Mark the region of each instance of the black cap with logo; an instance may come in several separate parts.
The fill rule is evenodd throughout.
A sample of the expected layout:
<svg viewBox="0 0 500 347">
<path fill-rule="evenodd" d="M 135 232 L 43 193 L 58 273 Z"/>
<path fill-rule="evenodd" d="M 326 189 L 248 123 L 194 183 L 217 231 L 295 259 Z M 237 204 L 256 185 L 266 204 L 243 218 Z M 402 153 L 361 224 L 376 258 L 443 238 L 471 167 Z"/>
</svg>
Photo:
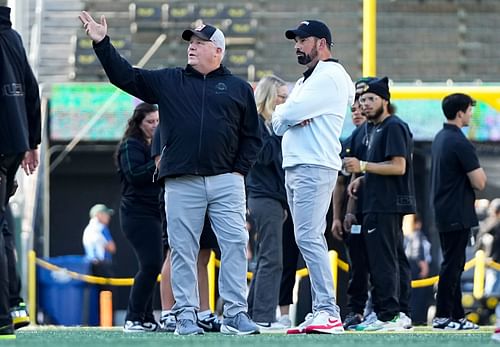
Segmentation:
<svg viewBox="0 0 500 347">
<path fill-rule="evenodd" d="M 319 38 L 324 38 L 329 46 L 333 44 L 330 30 L 326 24 L 320 21 L 316 20 L 303 20 L 296 29 L 290 29 L 285 32 L 286 38 L 290 39 L 294 39 L 297 37 L 306 38 L 312 36 Z"/>
</svg>

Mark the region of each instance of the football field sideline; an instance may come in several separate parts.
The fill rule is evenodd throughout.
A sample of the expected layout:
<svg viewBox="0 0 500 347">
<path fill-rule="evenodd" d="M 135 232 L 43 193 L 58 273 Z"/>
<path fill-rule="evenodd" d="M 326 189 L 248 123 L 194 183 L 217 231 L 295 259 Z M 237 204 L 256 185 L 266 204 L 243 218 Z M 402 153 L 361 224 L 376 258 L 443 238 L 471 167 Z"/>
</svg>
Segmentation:
<svg viewBox="0 0 500 347">
<path fill-rule="evenodd" d="M 133 346 L 138 347 L 161 346 L 189 347 L 193 346 L 214 347 L 278 346 L 289 347 L 319 347 L 323 346 L 348 347 L 368 346 L 366 347 L 385 346 L 424 347 L 437 346 L 464 347 L 487 346 L 500 346 L 490 339 L 494 327 L 482 327 L 478 330 L 466 331 L 435 331 L 427 327 L 417 327 L 408 332 L 348 332 L 338 335 L 285 335 L 284 332 L 266 333 L 250 336 L 226 336 L 216 333 L 205 334 L 204 336 L 176 336 L 171 333 L 149 333 L 127 334 L 122 332 L 121 327 L 108 328 L 104 329 L 92 327 L 72 327 L 39 326 L 22 329 L 18 331 L 16 340 L 7 341 L 1 341 L 0 346 L 33 347 L 68 347 L 93 346 L 124 347 Z"/>
</svg>

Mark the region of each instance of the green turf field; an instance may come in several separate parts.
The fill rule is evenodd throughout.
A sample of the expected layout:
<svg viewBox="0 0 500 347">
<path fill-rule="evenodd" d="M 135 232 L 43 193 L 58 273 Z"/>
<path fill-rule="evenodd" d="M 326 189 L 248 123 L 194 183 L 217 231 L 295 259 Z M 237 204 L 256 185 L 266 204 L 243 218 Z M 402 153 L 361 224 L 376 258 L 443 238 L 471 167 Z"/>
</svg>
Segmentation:
<svg viewBox="0 0 500 347">
<path fill-rule="evenodd" d="M 203 336 L 179 337 L 169 333 L 124 334 L 120 328 L 102 330 L 98 328 L 83 328 L 32 327 L 18 331 L 16 340 L 0 340 L 0 347 L 8 346 L 25 347 L 70 347 L 91 346 L 126 347 L 130 346 L 139 347 L 159 346 L 164 347 L 184 347 L 191 346 L 214 347 L 280 346 L 287 347 L 350 347 L 367 346 L 371 347 L 382 346 L 429 347 L 433 346 L 450 347 L 500 346 L 489 339 L 493 328 L 490 327 L 471 332 L 435 332 L 427 328 L 415 328 L 413 332 L 390 333 L 358 333 L 350 332 L 340 335 L 302 335 L 288 336 L 278 333 L 239 337 L 235 336 L 224 336 L 220 334 L 207 334 Z"/>
</svg>

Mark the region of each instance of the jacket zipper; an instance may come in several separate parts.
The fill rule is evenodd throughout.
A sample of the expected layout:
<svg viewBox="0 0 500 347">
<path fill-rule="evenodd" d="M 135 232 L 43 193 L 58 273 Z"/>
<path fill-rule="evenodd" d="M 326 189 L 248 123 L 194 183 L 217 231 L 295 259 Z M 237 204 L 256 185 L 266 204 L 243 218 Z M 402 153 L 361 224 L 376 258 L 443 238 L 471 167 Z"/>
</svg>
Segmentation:
<svg viewBox="0 0 500 347">
<path fill-rule="evenodd" d="M 155 170 L 154 170 L 152 182 L 156 182 L 158 178 L 159 174 L 159 169 L 161 165 L 161 161 L 165 150 L 166 148 L 166 144 L 162 149 L 160 156 L 157 167 L 155 164 Z"/>
<path fill-rule="evenodd" d="M 196 174 L 199 174 L 199 165 L 201 157 L 201 150 L 202 150 L 201 146 L 201 142 L 203 133 L 204 113 L 205 98 L 206 82 L 206 75 L 203 76 L 203 80 L 202 101 L 201 113 L 200 126 L 199 140 L 198 149 L 198 158 L 197 165 Z"/>
</svg>

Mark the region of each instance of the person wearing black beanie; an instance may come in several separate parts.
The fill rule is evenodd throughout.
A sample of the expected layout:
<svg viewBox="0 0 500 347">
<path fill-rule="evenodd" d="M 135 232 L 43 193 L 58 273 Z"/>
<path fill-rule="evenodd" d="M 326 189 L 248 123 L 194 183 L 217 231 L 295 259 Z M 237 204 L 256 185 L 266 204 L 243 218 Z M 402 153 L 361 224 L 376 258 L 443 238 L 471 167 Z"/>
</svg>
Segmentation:
<svg viewBox="0 0 500 347">
<path fill-rule="evenodd" d="M 346 169 L 353 173 L 365 173 L 349 184 L 348 191 L 350 195 L 356 195 L 362 183 L 363 212 L 362 233 L 364 238 L 373 289 L 372 293 L 378 320 L 364 326 L 365 331 L 384 331 L 405 330 L 411 328 L 411 319 L 409 318 L 410 274 L 409 263 L 404 253 L 402 227 L 403 215 L 415 213 L 416 209 L 415 202 L 412 162 L 413 143 L 412 134 L 407 124 L 394 114 L 390 105 L 390 97 L 388 77 L 370 80 L 360 91 L 359 103 L 368 120 L 373 123 L 373 129 L 366 140 L 367 149 L 366 160 L 355 157 L 347 157 L 344 162 Z"/>
</svg>

